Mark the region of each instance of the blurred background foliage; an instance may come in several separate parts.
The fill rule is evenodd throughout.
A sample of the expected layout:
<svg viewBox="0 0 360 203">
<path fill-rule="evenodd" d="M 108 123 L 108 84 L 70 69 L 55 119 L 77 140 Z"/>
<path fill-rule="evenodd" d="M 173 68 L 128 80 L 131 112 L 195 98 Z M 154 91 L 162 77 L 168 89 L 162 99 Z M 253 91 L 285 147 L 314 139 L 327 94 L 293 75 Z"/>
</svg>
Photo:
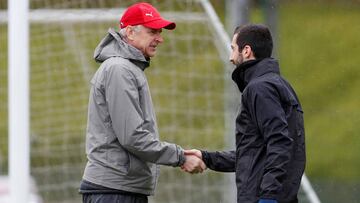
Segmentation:
<svg viewBox="0 0 360 203">
<path fill-rule="evenodd" d="M 320 185 L 315 186 L 324 202 L 358 202 L 360 198 L 359 194 L 360 188 L 360 96 L 360 71 L 359 67 L 360 61 L 359 55 L 360 51 L 360 26 L 357 22 L 360 18 L 360 10 L 359 1 L 333 1 L 329 2 L 317 1 L 306 3 L 299 1 L 293 3 L 288 2 L 280 6 L 279 27 L 279 56 L 282 72 L 294 86 L 300 96 L 305 113 L 307 156 L 307 165 L 306 172 L 315 184 L 317 180 Z"/>
</svg>

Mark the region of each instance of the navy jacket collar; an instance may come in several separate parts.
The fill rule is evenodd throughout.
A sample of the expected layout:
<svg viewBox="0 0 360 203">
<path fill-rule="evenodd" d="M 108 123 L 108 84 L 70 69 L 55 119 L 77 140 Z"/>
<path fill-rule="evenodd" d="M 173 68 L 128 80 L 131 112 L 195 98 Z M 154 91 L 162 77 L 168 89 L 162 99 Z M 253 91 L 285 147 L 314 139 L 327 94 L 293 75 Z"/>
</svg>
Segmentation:
<svg viewBox="0 0 360 203">
<path fill-rule="evenodd" d="M 239 90 L 242 92 L 251 80 L 258 77 L 270 72 L 278 74 L 280 74 L 279 66 L 277 60 L 276 60 L 272 58 L 262 58 L 264 59 L 259 59 L 247 61 L 241 64 L 236 67 L 232 74 L 232 78 L 234 82 L 238 85 Z"/>
</svg>

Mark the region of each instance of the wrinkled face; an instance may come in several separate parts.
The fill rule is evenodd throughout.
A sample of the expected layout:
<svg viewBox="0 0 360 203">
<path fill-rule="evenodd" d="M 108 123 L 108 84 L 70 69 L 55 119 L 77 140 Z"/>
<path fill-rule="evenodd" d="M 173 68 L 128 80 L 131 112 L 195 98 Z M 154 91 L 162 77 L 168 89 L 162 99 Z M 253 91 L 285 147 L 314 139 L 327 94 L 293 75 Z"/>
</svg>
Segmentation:
<svg viewBox="0 0 360 203">
<path fill-rule="evenodd" d="M 231 50 L 230 59 L 229 57 L 230 62 L 237 66 L 238 65 L 239 65 L 244 62 L 244 55 L 243 57 L 242 52 L 239 51 L 239 47 L 236 42 L 238 34 L 235 34 L 233 37 L 231 44 Z"/>
<path fill-rule="evenodd" d="M 156 29 L 148 28 L 144 26 L 139 26 L 138 29 L 133 30 L 128 36 L 130 40 L 132 45 L 138 49 L 143 53 L 145 57 L 151 57 L 155 56 L 156 52 L 157 46 L 164 41 L 162 36 L 161 35 L 162 29 Z"/>
</svg>

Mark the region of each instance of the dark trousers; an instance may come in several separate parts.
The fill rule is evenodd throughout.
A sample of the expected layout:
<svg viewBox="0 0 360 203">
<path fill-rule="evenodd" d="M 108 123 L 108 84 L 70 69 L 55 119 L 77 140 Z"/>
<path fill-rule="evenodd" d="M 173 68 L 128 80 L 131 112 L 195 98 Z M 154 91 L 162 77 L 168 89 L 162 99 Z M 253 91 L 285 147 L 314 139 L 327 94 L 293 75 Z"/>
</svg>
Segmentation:
<svg viewBox="0 0 360 203">
<path fill-rule="evenodd" d="M 104 193 L 106 194 L 83 194 L 83 203 L 148 203 L 148 199 L 147 196 L 143 195 L 138 195 L 118 194 L 108 194 Z"/>
</svg>

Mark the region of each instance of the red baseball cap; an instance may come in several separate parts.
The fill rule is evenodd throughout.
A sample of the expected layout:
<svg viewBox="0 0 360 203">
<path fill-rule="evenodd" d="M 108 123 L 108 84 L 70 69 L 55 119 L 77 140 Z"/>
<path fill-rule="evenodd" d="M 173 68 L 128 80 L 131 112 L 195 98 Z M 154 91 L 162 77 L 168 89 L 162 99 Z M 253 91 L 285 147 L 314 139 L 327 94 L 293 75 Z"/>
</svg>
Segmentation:
<svg viewBox="0 0 360 203">
<path fill-rule="evenodd" d="M 163 28 L 168 29 L 170 30 L 175 29 L 176 25 L 175 23 L 164 19 L 160 16 L 160 14 L 151 4 L 147 3 L 137 3 L 133 5 L 127 8 L 127 9 L 122 16 L 120 20 L 120 27 L 121 29 L 126 27 L 129 25 L 142 25 L 149 28 L 155 29 L 159 29 Z"/>
</svg>

